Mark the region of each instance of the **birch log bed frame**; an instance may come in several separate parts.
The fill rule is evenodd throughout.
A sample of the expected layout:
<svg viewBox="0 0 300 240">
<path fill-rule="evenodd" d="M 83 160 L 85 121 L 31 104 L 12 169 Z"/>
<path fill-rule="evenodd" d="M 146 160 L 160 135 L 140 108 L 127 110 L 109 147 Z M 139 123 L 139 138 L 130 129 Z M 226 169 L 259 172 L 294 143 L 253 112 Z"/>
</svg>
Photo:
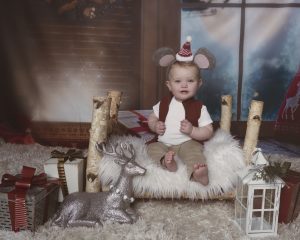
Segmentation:
<svg viewBox="0 0 300 240">
<path fill-rule="evenodd" d="M 108 92 L 106 97 L 93 97 L 93 114 L 90 132 L 90 136 L 86 172 L 86 192 L 108 191 L 110 185 L 113 181 L 114 176 L 118 177 L 118 170 L 113 167 L 106 167 L 111 160 L 106 161 L 106 156 L 99 154 L 96 150 L 95 143 L 105 143 L 108 141 L 123 141 L 130 142 L 132 140 L 137 152 L 141 151 L 139 159 L 148 158 L 145 149 L 146 144 L 142 142 L 135 136 L 128 136 L 129 130 L 124 126 L 118 122 L 118 114 L 121 102 L 122 93 L 118 91 L 113 90 Z M 211 145 L 214 148 L 206 152 L 215 152 L 215 146 L 222 145 L 222 141 L 229 141 L 234 150 L 231 156 L 229 153 L 228 158 L 239 158 L 235 161 L 243 161 L 242 166 L 240 163 L 235 166 L 240 168 L 245 167 L 250 164 L 252 154 L 256 146 L 258 138 L 261 121 L 263 102 L 253 100 L 250 107 L 243 150 L 234 138 L 230 135 L 230 131 L 232 110 L 232 98 L 229 94 L 221 97 L 221 111 L 220 130 L 217 130 L 216 135 L 212 141 L 208 140 L 208 144 L 204 144 L 204 148 Z M 136 198 L 169 198 L 201 200 L 210 199 L 231 199 L 235 197 L 234 184 L 235 174 L 236 169 L 227 171 L 230 176 L 230 179 L 222 179 L 215 181 L 218 185 L 218 192 L 213 187 L 201 190 L 199 195 L 196 188 L 196 193 L 188 193 L 175 190 L 175 192 L 169 192 L 167 186 L 162 194 L 158 190 L 154 190 L 150 193 L 145 186 L 138 186 L 139 190 L 135 195 Z M 228 189 L 222 187 L 222 182 L 230 182 Z M 145 164 L 151 167 L 144 166 L 150 173 L 153 166 Z M 227 155 L 223 153 L 223 157 L 227 162 Z M 209 173 L 214 171 L 210 169 L 209 160 L 208 163 Z M 172 185 L 176 185 L 176 181 L 170 180 Z M 214 162 L 211 167 L 222 168 L 222 166 L 214 166 Z M 180 185 L 180 180 L 177 179 L 177 185 Z M 152 181 L 156 182 L 156 177 L 153 177 Z M 194 184 L 198 183 L 187 183 L 189 186 Z M 165 171 L 162 175 L 168 174 Z M 156 183 L 161 186 L 163 183 Z M 230 165 L 230 161 L 225 166 Z M 216 172 L 217 177 L 220 172 Z M 160 171 L 156 168 L 155 172 Z M 135 185 L 141 185 L 139 182 Z"/>
</svg>

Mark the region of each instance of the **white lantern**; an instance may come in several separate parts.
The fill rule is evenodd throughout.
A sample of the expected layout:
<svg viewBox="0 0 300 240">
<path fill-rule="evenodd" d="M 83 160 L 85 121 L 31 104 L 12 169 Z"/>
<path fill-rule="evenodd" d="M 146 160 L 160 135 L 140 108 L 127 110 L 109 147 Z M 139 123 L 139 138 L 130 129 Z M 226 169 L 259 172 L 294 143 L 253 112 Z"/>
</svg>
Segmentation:
<svg viewBox="0 0 300 240">
<path fill-rule="evenodd" d="M 266 181 L 262 178 L 264 173 L 263 168 L 264 165 L 261 160 L 263 156 L 259 150 L 255 155 L 254 158 L 259 159 L 259 164 L 249 167 L 238 174 L 238 182 L 236 190 L 235 207 L 235 221 L 239 226 L 247 235 L 252 237 L 275 236 L 277 235 L 278 221 L 280 198 L 281 189 L 284 185 L 284 183 L 279 177 L 275 177 L 272 181 Z"/>
</svg>

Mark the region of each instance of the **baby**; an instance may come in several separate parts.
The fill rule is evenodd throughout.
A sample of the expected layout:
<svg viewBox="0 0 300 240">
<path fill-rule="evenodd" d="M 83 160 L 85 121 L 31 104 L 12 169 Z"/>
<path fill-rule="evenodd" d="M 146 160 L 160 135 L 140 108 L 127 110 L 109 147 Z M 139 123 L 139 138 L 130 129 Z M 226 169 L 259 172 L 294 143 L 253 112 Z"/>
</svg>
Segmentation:
<svg viewBox="0 0 300 240">
<path fill-rule="evenodd" d="M 150 129 L 154 132 L 158 134 L 158 142 L 152 143 L 148 145 L 148 153 L 155 161 L 159 162 L 163 167 L 172 172 L 177 171 L 177 164 L 174 158 L 176 155 L 185 162 L 190 179 L 200 183 L 205 186 L 209 184 L 208 171 L 202 145 L 199 141 L 203 141 L 209 139 L 213 134 L 212 120 L 205 106 L 198 100 L 194 98 L 198 90 L 202 84 L 200 69 L 206 68 L 210 68 L 214 66 L 214 57 L 205 49 L 199 49 L 194 57 L 191 52 L 190 47 L 191 38 L 188 38 L 182 49 L 176 55 L 176 61 L 172 50 L 167 48 L 159 49 L 156 53 L 155 57 L 158 61 L 160 66 L 168 66 L 166 85 L 170 92 L 170 96 L 165 97 L 153 107 L 153 113 L 149 116 L 148 123 Z"/>
</svg>

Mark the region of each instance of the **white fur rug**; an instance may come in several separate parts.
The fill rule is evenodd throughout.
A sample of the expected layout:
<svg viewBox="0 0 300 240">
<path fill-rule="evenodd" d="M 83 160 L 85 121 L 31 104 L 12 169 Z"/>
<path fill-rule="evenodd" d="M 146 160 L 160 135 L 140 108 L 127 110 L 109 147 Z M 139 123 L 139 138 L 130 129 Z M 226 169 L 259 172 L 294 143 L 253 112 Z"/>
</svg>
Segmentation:
<svg viewBox="0 0 300 240">
<path fill-rule="evenodd" d="M 154 240 L 158 239 L 169 240 L 203 240 L 207 239 L 212 240 L 216 239 L 237 240 L 239 239 L 244 240 L 249 239 L 239 229 L 235 224 L 234 219 L 234 206 L 232 201 L 208 201 L 204 202 L 200 201 L 166 200 L 137 200 L 133 206 L 140 215 L 140 219 L 134 224 L 130 225 L 110 224 L 106 224 L 101 228 L 84 228 L 82 227 L 65 229 L 50 227 L 48 223 L 39 227 L 36 233 L 29 231 L 24 231 L 17 233 L 0 230 L 0 240 L 30 240 L 34 239 L 39 240 L 80 240 L 84 239 L 111 240 Z M 50 152 L 54 149 L 53 147 L 46 147 L 38 144 L 28 145 L 0 144 L 0 176 L 7 172 L 13 174 L 19 173 L 23 165 L 37 167 L 37 173 L 43 172 L 43 164 L 50 156 Z M 267 154 L 274 158 L 292 162 L 292 168 L 300 171 L 300 149 L 298 148 L 292 152 L 283 145 L 277 143 L 261 141 L 260 146 Z M 293 223 L 287 224 L 279 224 L 278 233 L 278 237 L 268 238 L 273 240 L 277 239 L 282 240 L 296 240 L 300 239 L 300 216 Z M 67 150 L 64 148 L 55 148 L 61 150 Z"/>
<path fill-rule="evenodd" d="M 245 167 L 243 159 L 243 154 L 238 141 L 234 139 L 231 135 L 224 131 L 218 130 L 212 138 L 204 144 L 204 154 L 206 158 L 209 171 L 209 186 L 203 186 L 198 183 L 190 181 L 187 173 L 185 164 L 178 158 L 175 159 L 178 165 L 178 169 L 175 173 L 167 171 L 160 166 L 153 162 L 151 158 L 147 155 L 146 146 L 142 139 L 130 136 L 113 137 L 109 140 L 113 144 L 117 142 L 131 143 L 136 151 L 136 156 L 135 161 L 147 169 L 146 176 L 135 177 L 133 181 L 135 196 L 148 196 L 156 198 L 178 198 L 185 196 L 191 199 L 199 198 L 204 199 L 217 195 L 233 191 L 237 180 L 237 171 Z M 107 185 L 115 183 L 119 175 L 120 170 L 120 166 L 113 161 L 113 157 L 105 155 L 100 163 L 99 171 L 101 182 Z"/>
</svg>

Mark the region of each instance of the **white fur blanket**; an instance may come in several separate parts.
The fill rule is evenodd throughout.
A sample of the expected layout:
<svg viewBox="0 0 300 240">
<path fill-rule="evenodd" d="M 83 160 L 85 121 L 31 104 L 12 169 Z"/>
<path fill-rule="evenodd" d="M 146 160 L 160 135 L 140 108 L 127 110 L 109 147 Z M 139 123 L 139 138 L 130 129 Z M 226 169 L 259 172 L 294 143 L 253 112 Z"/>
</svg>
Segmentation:
<svg viewBox="0 0 300 240">
<path fill-rule="evenodd" d="M 146 175 L 135 177 L 133 181 L 135 196 L 144 196 L 145 194 L 150 197 L 159 198 L 178 198 L 185 196 L 191 199 L 199 198 L 204 199 L 217 195 L 229 192 L 233 190 L 235 186 L 237 178 L 236 172 L 245 167 L 243 158 L 243 154 L 238 141 L 225 131 L 217 130 L 212 138 L 204 144 L 204 155 L 206 156 L 209 173 L 209 186 L 203 186 L 198 183 L 190 181 L 184 164 L 179 158 L 175 158 L 179 169 L 175 172 L 170 172 L 162 168 L 151 160 L 146 151 L 146 146 L 143 140 L 139 138 L 130 136 L 113 136 L 110 140 L 111 143 L 121 142 L 132 143 L 136 153 L 136 162 L 147 169 Z M 112 157 L 106 155 L 101 161 L 99 166 L 100 174 L 100 179 L 103 184 L 107 185 L 115 183 L 120 173 L 120 167 L 114 162 Z"/>
</svg>

